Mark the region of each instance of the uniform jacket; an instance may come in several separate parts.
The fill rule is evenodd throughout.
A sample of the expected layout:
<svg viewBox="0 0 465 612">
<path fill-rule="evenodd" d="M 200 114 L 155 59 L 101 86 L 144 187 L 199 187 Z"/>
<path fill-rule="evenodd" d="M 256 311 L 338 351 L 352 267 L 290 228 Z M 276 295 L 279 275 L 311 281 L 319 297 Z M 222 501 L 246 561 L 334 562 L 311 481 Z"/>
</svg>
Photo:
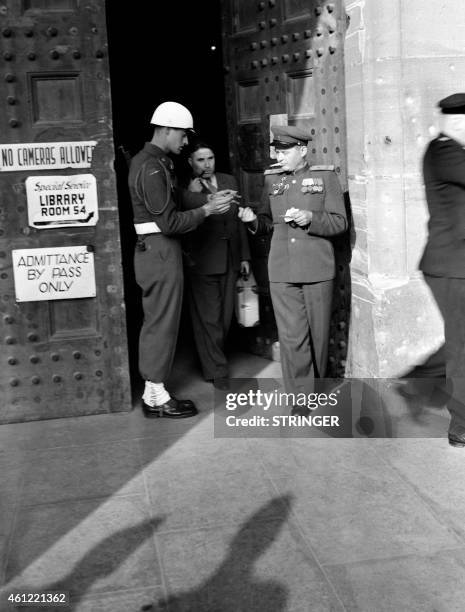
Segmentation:
<svg viewBox="0 0 465 612">
<path fill-rule="evenodd" d="M 465 149 L 461 144 L 445 135 L 441 134 L 430 143 L 425 153 L 423 163 L 423 170 L 427 203 L 430 216 L 428 224 L 428 240 L 419 267 L 426 275 L 456 278 L 465 278 Z"/>
<path fill-rule="evenodd" d="M 185 260 L 189 271 L 201 274 L 222 274 L 227 271 L 228 261 L 230 256 L 234 270 L 239 271 L 241 261 L 250 259 L 248 240 L 244 226 L 238 217 L 238 207 L 234 202 L 228 212 L 222 215 L 210 215 L 200 227 L 183 237 L 183 249 L 186 255 Z M 217 181 L 218 190 L 229 189 L 237 190 L 237 183 L 234 177 L 227 174 L 215 173 Z M 192 192 L 185 191 L 183 195 L 183 208 L 190 208 L 195 205 L 194 200 L 185 198 Z M 204 194 L 210 193 L 205 189 Z"/>
<path fill-rule="evenodd" d="M 202 194 L 189 194 L 192 210 L 182 211 L 178 210 L 179 193 L 173 171 L 173 163 L 162 149 L 150 143 L 146 143 L 143 149 L 132 159 L 129 174 L 129 189 L 133 205 L 134 215 L 134 223 L 141 223 L 155 221 L 163 234 L 167 236 L 171 236 L 191 231 L 205 220 L 205 212 L 201 207 L 206 201 L 206 196 Z"/>
<path fill-rule="evenodd" d="M 318 170 L 306 167 L 291 174 L 275 174 L 266 176 L 262 199 L 257 216 L 257 233 L 261 234 L 273 231 L 268 264 L 270 282 L 310 283 L 331 280 L 335 275 L 335 266 L 333 246 L 329 238 L 343 232 L 348 228 L 343 195 L 337 175 L 331 170 Z M 293 227 L 284 221 L 284 213 L 291 207 L 314 212 L 312 221 L 308 228 Z"/>
</svg>

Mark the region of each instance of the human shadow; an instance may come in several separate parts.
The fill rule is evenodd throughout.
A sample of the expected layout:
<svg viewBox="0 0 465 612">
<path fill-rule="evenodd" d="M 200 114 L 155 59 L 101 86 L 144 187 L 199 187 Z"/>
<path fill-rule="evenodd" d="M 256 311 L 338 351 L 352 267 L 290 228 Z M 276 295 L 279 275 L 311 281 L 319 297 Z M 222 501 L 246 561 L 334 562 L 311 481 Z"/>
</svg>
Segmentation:
<svg viewBox="0 0 465 612">
<path fill-rule="evenodd" d="M 44 593 L 54 592 L 59 593 L 67 592 L 70 597 L 69 605 L 65 608 L 68 612 L 72 612 L 78 608 L 79 604 L 91 590 L 94 584 L 110 576 L 120 568 L 130 555 L 149 541 L 153 534 L 163 522 L 164 518 L 156 518 L 140 522 L 133 526 L 119 531 L 104 539 L 86 553 L 69 573 L 59 580 L 40 586 L 39 591 Z M 125 581 L 136 580 L 135 575 L 141 568 L 134 567 L 130 572 L 130 576 L 125 575 Z M 21 592 L 33 593 L 38 591 L 37 585 L 31 588 L 21 585 Z M 125 588 L 120 584 L 116 585 L 110 584 L 105 590 L 111 590 L 113 595 L 120 588 Z M 57 610 L 56 604 L 54 607 L 41 606 L 41 610 L 53 612 Z M 136 586 L 133 581 L 127 588 Z M 17 591 L 19 587 L 11 588 L 12 592 Z M 22 610 L 30 608 L 26 607 L 19 608 Z M 146 587 L 143 583 L 140 587 Z"/>
<path fill-rule="evenodd" d="M 288 518 L 292 501 L 292 495 L 284 495 L 273 499 L 263 506 L 244 523 L 232 540 L 226 557 L 216 571 L 196 588 L 170 597 L 165 601 L 154 602 L 151 606 L 142 606 L 141 612 L 157 612 L 168 608 L 170 612 L 270 612 L 280 612 L 285 610 L 289 591 L 285 585 L 274 579 L 263 579 L 255 576 L 255 563 L 275 541 Z"/>
</svg>

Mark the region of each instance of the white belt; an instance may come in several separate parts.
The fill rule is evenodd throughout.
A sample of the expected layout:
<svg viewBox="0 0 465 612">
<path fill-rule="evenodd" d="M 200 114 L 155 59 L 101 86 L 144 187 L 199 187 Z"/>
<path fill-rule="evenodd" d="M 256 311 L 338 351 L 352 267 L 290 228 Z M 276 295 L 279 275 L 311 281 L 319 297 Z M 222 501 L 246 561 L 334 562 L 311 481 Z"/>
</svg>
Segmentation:
<svg viewBox="0 0 465 612">
<path fill-rule="evenodd" d="M 161 231 L 156 222 L 147 222 L 143 223 L 136 223 L 134 224 L 135 230 L 137 235 L 140 235 L 156 233 L 161 233 Z"/>
</svg>

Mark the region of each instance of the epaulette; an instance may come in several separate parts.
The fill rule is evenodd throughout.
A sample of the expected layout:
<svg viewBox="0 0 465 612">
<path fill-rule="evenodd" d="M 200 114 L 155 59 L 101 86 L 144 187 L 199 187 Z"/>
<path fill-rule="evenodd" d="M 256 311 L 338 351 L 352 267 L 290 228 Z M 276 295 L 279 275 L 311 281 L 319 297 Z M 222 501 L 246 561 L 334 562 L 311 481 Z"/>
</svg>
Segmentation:
<svg viewBox="0 0 465 612">
<path fill-rule="evenodd" d="M 269 168 L 264 170 L 264 175 L 268 175 L 279 174 L 283 173 L 283 172 L 282 168 Z"/>
<path fill-rule="evenodd" d="M 156 160 L 159 164 L 170 171 L 174 170 L 174 165 L 172 160 L 170 158 L 164 157 L 160 157 L 156 158 Z"/>
<path fill-rule="evenodd" d="M 309 168 L 312 171 L 333 171 L 335 170 L 335 166 L 331 164 L 329 165 L 314 165 Z"/>
</svg>

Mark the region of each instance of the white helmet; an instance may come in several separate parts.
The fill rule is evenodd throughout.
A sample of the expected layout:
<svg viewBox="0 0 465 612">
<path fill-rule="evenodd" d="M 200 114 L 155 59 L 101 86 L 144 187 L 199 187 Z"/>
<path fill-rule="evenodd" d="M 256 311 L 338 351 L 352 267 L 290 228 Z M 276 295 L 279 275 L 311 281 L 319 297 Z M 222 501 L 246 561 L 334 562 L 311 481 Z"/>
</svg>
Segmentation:
<svg viewBox="0 0 465 612">
<path fill-rule="evenodd" d="M 157 107 L 154 112 L 151 120 L 151 124 L 168 127 L 183 129 L 193 129 L 193 117 L 189 110 L 181 104 L 174 102 L 164 102 Z"/>
</svg>

